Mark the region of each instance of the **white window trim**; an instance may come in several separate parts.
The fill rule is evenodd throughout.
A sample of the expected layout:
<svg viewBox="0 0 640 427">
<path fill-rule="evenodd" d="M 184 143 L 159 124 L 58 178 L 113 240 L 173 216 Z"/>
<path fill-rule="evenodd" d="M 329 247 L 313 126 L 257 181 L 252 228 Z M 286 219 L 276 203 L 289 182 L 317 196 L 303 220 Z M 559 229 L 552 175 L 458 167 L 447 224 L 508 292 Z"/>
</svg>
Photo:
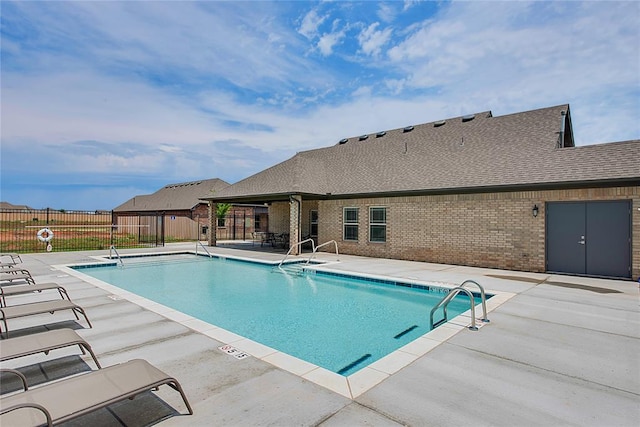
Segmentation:
<svg viewBox="0 0 640 427">
<path fill-rule="evenodd" d="M 385 206 L 369 206 L 369 228 L 368 232 L 369 236 L 369 243 L 378 244 L 382 244 L 387 243 L 387 214 L 388 208 Z M 385 232 L 385 237 L 384 241 L 372 241 L 371 238 L 372 233 L 371 232 L 371 228 L 373 225 L 378 226 L 384 226 Z M 374 222 L 373 223 L 371 219 L 372 217 L 371 213 L 372 209 L 385 209 L 385 219 L 384 223 Z"/>
<path fill-rule="evenodd" d="M 343 207 L 343 216 L 342 237 L 343 241 L 351 242 L 355 242 L 359 241 L 360 221 L 360 217 L 359 208 L 354 206 L 346 206 L 348 207 Z M 347 226 L 348 225 L 353 225 L 357 226 L 357 228 L 358 232 L 355 240 L 353 239 L 346 239 L 345 232 L 345 226 Z M 346 219 L 346 213 L 345 213 L 347 209 L 355 209 L 357 213 L 357 222 L 347 222 Z"/>
</svg>

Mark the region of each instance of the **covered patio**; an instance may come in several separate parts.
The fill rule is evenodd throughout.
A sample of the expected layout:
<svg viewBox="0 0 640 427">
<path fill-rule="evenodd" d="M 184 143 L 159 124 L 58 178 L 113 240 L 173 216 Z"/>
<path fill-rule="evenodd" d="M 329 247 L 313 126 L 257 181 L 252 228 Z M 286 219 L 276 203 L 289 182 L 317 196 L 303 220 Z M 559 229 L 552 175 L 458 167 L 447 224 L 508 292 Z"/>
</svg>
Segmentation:
<svg viewBox="0 0 640 427">
<path fill-rule="evenodd" d="M 312 235 L 310 223 L 310 211 L 317 208 L 317 196 L 313 199 L 311 195 L 303 201 L 303 195 L 299 194 L 286 193 L 282 194 L 266 194 L 238 197 L 214 197 L 203 199 L 209 202 L 209 219 L 210 229 L 215 229 L 217 203 L 239 204 L 246 203 L 267 205 L 269 214 L 269 229 L 265 232 L 256 232 L 251 235 L 251 250 L 255 250 L 256 243 L 263 250 L 270 247 L 274 252 L 280 250 L 286 254 L 289 250 L 291 255 L 297 255 L 303 252 L 303 247 L 315 246 L 317 242 L 317 235 Z M 214 233 L 208 233 L 208 246 L 218 246 L 218 240 Z M 235 245 L 246 247 L 245 243 L 235 243 Z M 225 241 L 225 245 L 232 244 Z M 313 245 L 309 240 L 313 240 Z"/>
</svg>

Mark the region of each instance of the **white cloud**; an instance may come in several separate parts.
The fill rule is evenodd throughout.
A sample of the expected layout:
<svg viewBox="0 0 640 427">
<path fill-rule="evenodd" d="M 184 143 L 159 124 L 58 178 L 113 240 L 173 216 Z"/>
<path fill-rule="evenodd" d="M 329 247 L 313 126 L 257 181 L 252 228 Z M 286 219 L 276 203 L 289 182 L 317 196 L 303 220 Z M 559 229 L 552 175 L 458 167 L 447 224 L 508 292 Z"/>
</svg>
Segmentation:
<svg viewBox="0 0 640 427">
<path fill-rule="evenodd" d="M 358 34 L 358 39 L 362 52 L 366 55 L 378 56 L 380 53 L 383 46 L 389 42 L 392 34 L 392 29 L 388 28 L 378 31 L 376 30 L 379 25 L 377 22 L 370 25 Z"/>
<path fill-rule="evenodd" d="M 319 28 L 322 23 L 326 20 L 328 16 L 319 16 L 316 10 L 310 10 L 304 17 L 298 29 L 298 32 L 310 40 L 318 36 L 319 32 Z"/>
<path fill-rule="evenodd" d="M 422 0 L 404 0 L 403 8 L 403 12 L 406 11 L 420 2 Z"/>
<path fill-rule="evenodd" d="M 379 3 L 378 7 L 377 16 L 384 22 L 392 22 L 396 18 L 397 12 L 395 8 L 391 5 L 387 3 Z"/>
<path fill-rule="evenodd" d="M 328 56 L 332 54 L 334 46 L 340 43 L 345 36 L 345 31 L 343 30 L 338 31 L 322 35 L 319 40 L 317 46 L 323 56 Z"/>
<path fill-rule="evenodd" d="M 386 79 L 384 83 L 387 88 L 394 94 L 398 94 L 402 92 L 403 91 L 405 87 L 405 83 L 406 83 L 404 79 Z"/>
</svg>

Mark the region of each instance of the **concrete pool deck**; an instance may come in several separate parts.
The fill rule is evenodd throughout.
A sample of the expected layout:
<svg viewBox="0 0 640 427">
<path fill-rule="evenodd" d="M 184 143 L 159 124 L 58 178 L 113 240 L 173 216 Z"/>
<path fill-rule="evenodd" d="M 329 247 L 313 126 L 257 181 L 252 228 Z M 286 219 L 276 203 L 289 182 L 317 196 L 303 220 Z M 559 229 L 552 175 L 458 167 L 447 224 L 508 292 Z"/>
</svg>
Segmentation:
<svg viewBox="0 0 640 427">
<path fill-rule="evenodd" d="M 174 426 L 261 425 L 342 426 L 509 425 L 537 426 L 560 425 L 628 426 L 640 425 L 640 302 L 637 282 L 497 270 L 341 255 L 334 269 L 412 280 L 457 283 L 472 278 L 489 290 L 514 294 L 488 314 L 491 322 L 475 332 L 462 328 L 445 341 L 433 341 L 432 349 L 352 399 L 256 357 L 237 359 L 219 350 L 225 342 L 185 326 L 179 316 L 173 320 L 53 267 L 57 265 L 95 262 L 94 256 L 107 255 L 109 251 L 23 254 L 23 267 L 29 269 L 39 282 L 55 281 L 66 287 L 75 302 L 85 308 L 94 328 L 86 329 L 84 320 L 76 321 L 69 312 L 10 320 L 12 337 L 49 328 L 72 327 L 90 343 L 103 367 L 138 357 L 146 359 L 180 381 L 194 409 L 194 415 L 187 417 L 179 394 L 167 387 L 77 419 L 67 425 L 151 425 L 166 417 L 161 425 Z M 94 363 L 75 349 L 63 349 L 1 363 L 3 367 L 19 367 L 35 383 L 57 379 L 73 373 L 92 369 Z M 251 251 L 222 246 L 213 248 L 214 253 L 277 261 L 283 254 Z M 193 251 L 194 244 L 173 244 L 143 252 Z M 12 297 L 10 304 L 58 297 L 53 294 Z M 320 254 L 321 258 L 333 261 L 336 255 Z M 3 378 L 3 391 L 13 386 Z M 122 255 L 142 250 L 120 250 Z"/>
</svg>

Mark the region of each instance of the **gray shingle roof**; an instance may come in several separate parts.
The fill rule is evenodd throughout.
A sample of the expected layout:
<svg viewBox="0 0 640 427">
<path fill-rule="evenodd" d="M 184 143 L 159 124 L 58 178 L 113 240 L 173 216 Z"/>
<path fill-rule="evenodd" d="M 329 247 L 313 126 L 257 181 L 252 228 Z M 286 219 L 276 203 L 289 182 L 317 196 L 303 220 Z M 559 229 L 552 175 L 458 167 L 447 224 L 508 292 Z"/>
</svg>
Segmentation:
<svg viewBox="0 0 640 427">
<path fill-rule="evenodd" d="M 149 195 L 140 195 L 136 196 L 114 209 L 115 212 L 132 212 L 180 210 L 189 210 L 203 202 L 199 199 L 218 193 L 230 184 L 217 178 L 205 180 L 188 182 L 167 185 L 154 193 Z"/>
<path fill-rule="evenodd" d="M 266 200 L 281 195 L 296 193 L 324 196 L 331 192 L 332 197 L 399 193 L 438 192 L 544 185 L 557 186 L 561 184 L 595 181 L 632 180 L 640 181 L 640 173 L 637 160 L 640 156 L 640 140 L 575 147 L 572 141 L 569 105 L 560 106 L 495 117 L 489 112 L 476 113 L 472 120 L 465 121 L 460 117 L 434 122 L 418 125 L 408 132 L 403 129 L 390 130 L 382 137 L 372 134 L 362 141 L 359 137 L 350 137 L 346 143 L 299 153 L 292 158 L 232 185 L 217 193 L 213 199 L 224 200 L 253 198 Z M 559 133 L 565 119 L 565 147 L 558 148 Z"/>
<path fill-rule="evenodd" d="M 34 209 L 26 205 L 14 205 L 8 202 L 2 201 L 0 203 L 0 210 L 32 210 Z"/>
</svg>

